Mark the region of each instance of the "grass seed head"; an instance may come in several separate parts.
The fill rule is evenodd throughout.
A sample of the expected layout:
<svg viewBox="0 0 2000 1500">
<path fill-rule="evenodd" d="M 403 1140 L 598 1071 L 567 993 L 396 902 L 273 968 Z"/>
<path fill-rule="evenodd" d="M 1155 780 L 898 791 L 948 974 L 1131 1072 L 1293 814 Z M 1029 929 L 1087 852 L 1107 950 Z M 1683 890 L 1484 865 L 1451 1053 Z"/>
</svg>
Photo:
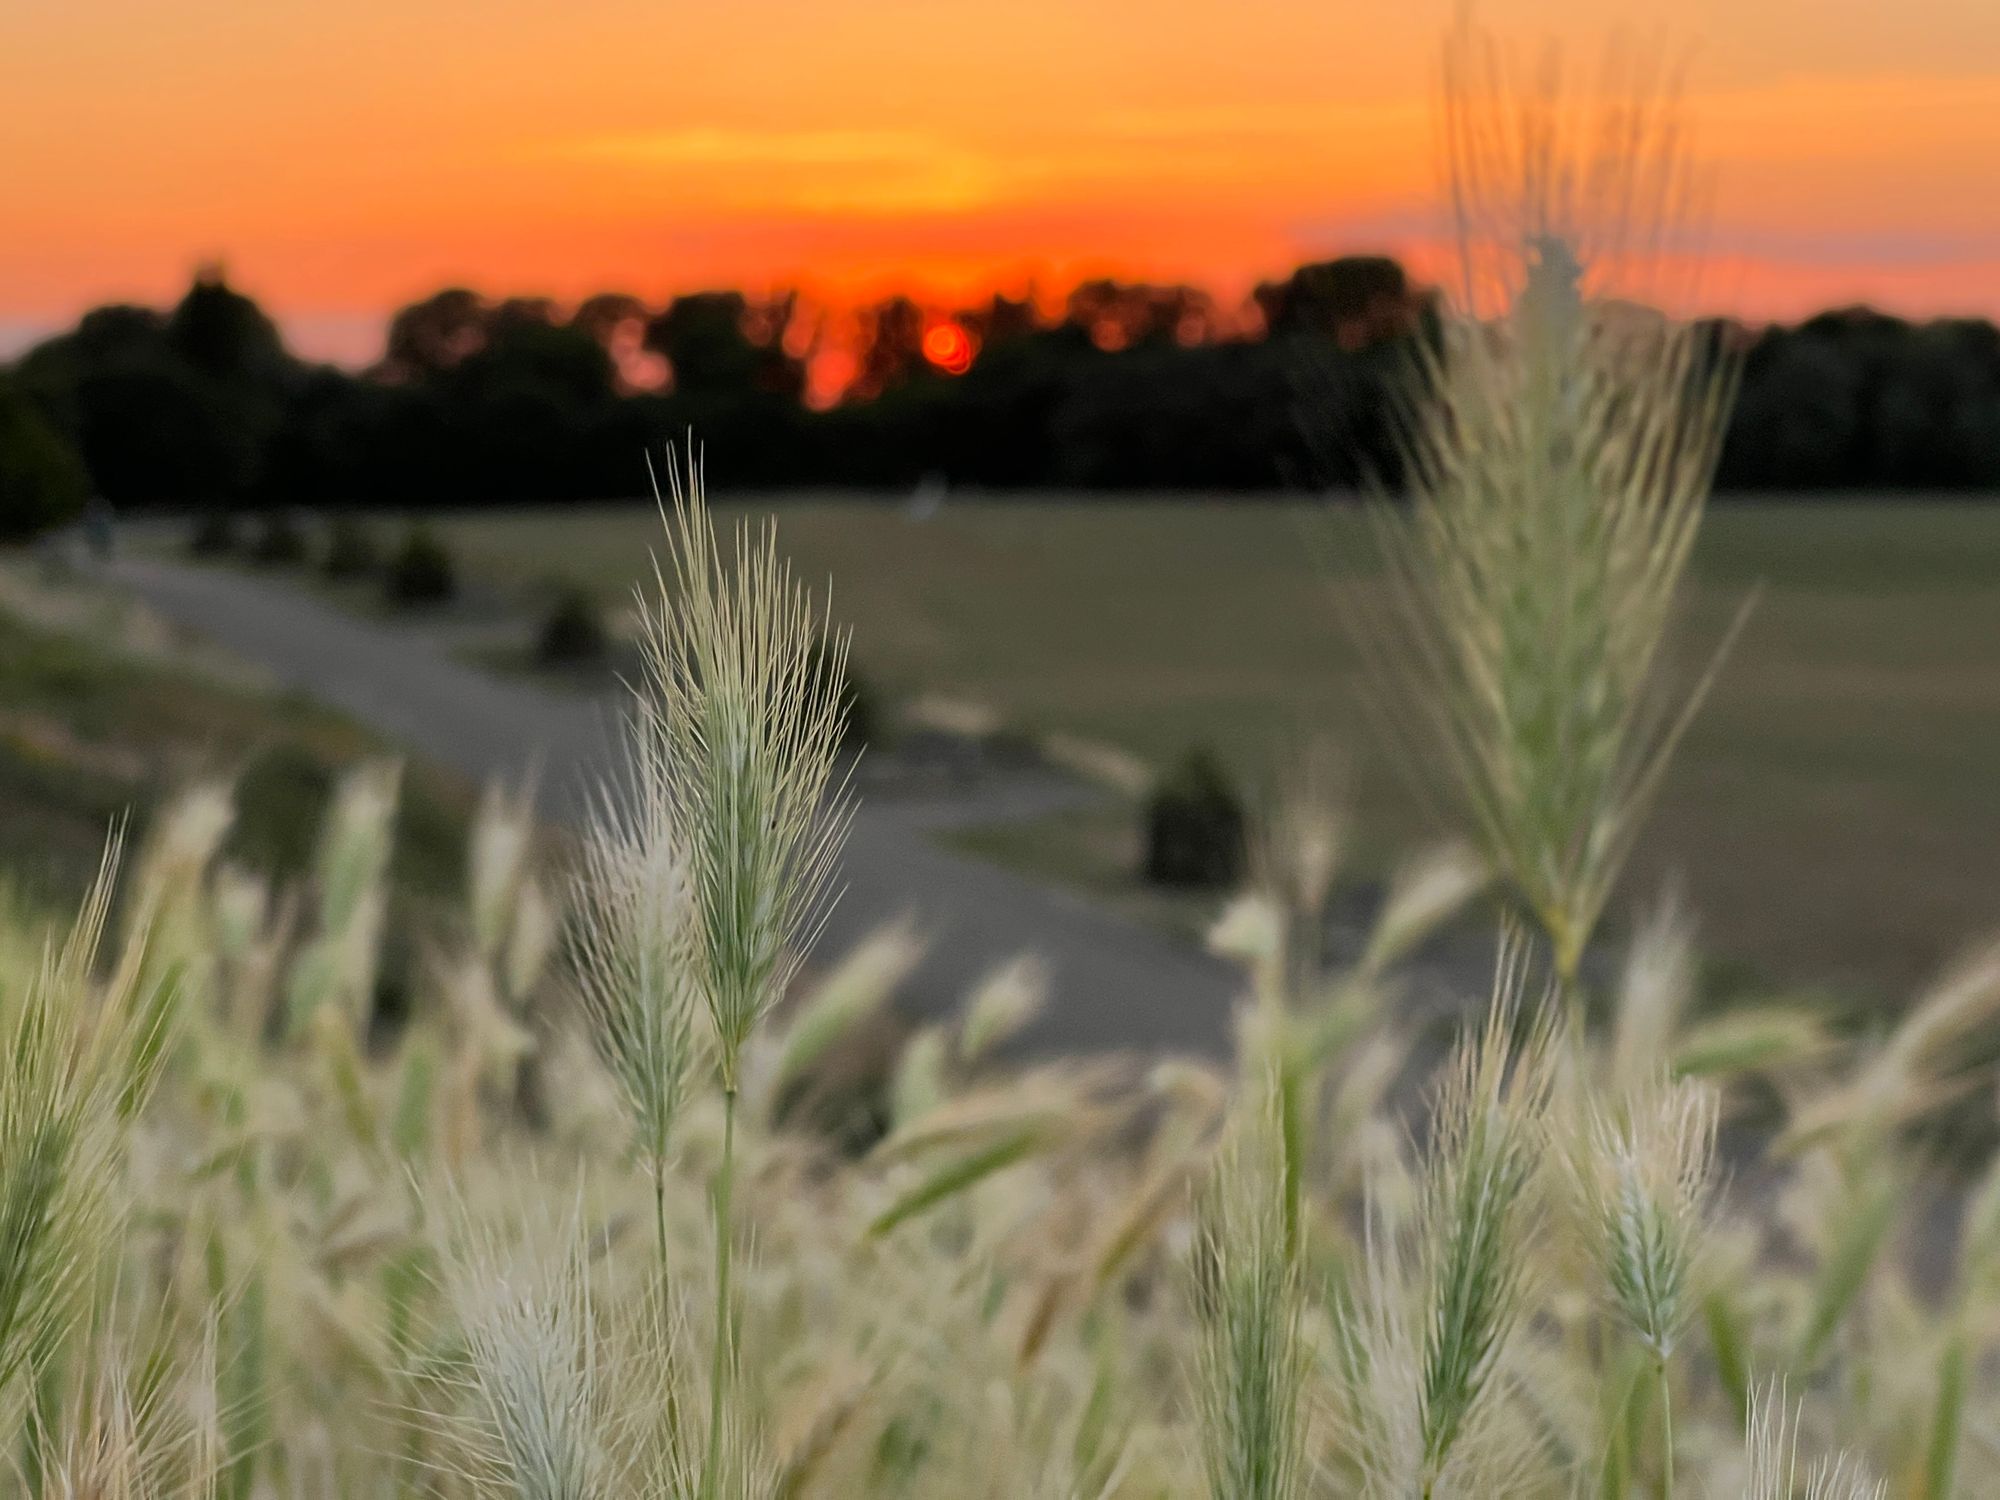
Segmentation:
<svg viewBox="0 0 2000 1500">
<path fill-rule="evenodd" d="M 1718 1098 L 1712 1087 L 1694 1080 L 1658 1084 L 1626 1097 L 1615 1114 L 1595 1104 L 1585 1106 L 1562 1150 L 1580 1225 L 1614 1307 L 1641 1344 L 1660 1362 L 1670 1358 L 1696 1303 L 1712 1177 Z"/>
<path fill-rule="evenodd" d="M 738 530 L 733 548 L 724 549 L 705 501 L 700 460 L 691 452 L 684 470 L 669 466 L 671 502 L 664 502 L 669 560 L 659 569 L 659 605 L 647 612 L 643 634 L 644 676 L 638 697 L 641 737 L 654 742 L 671 821 L 681 840 L 692 914 L 690 926 L 696 981 L 712 1024 L 723 1086 L 733 1092 L 743 1045 L 790 981 L 815 921 L 847 821 L 845 798 L 834 785 L 843 716 L 840 695 L 847 639 L 829 632 L 777 550 L 774 528 Z"/>
<path fill-rule="evenodd" d="M 1285 1500 L 1300 1493 L 1304 1473 L 1303 1416 L 1306 1358 L 1299 1265 L 1288 1210 L 1280 1079 L 1274 1067 L 1261 1088 L 1250 1087 L 1199 1200 L 1196 1266 L 1201 1432 L 1211 1494 L 1219 1500 Z"/>
<path fill-rule="evenodd" d="M 576 979 L 597 1050 L 624 1095 L 644 1158 L 657 1173 L 666 1161 L 696 1055 L 695 1016 L 697 1004 L 692 900 L 659 740 L 642 732 L 644 719 L 635 713 L 630 795 L 603 797 L 584 837 L 572 896 L 575 912 L 573 955 Z"/>
<path fill-rule="evenodd" d="M 1781 1387 L 1753 1394 L 1747 1436 L 1747 1478 L 1744 1500 L 1883 1500 L 1886 1489 L 1844 1454 L 1821 1459 L 1816 1463 L 1800 1456 L 1799 1416 Z"/>
<path fill-rule="evenodd" d="M 1407 508 L 1384 516 L 1381 530 L 1397 613 L 1373 642 L 1417 765 L 1436 764 L 1494 870 L 1550 939 L 1559 973 L 1572 979 L 1666 759 L 1701 690 L 1673 705 L 1662 687 L 1662 652 L 1719 450 L 1732 375 L 1696 330 L 1609 299 L 1605 287 L 1675 221 L 1686 156 L 1670 99 L 1614 100 L 1580 123 L 1562 109 L 1558 91 L 1515 88 L 1474 38 L 1460 38 L 1447 61 L 1446 150 L 1467 282 L 1434 353 L 1423 358 L 1406 435 Z"/>
</svg>

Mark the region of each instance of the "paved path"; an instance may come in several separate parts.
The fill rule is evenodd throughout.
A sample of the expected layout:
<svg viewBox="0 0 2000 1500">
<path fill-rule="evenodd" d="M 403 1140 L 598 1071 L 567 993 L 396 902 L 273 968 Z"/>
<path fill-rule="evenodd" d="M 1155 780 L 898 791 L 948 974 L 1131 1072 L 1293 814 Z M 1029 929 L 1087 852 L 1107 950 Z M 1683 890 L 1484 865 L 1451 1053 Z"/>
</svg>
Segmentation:
<svg viewBox="0 0 2000 1500">
<path fill-rule="evenodd" d="M 885 922 L 907 914 L 928 943 L 926 955 L 898 998 L 913 1015 L 948 1013 L 992 968 L 1025 952 L 1039 956 L 1051 972 L 1050 1004 L 1024 1043 L 1035 1051 L 1218 1051 L 1226 1044 L 1229 1004 L 1237 988 L 1236 971 L 1199 950 L 1052 889 L 936 846 L 925 831 L 945 820 L 935 806 L 863 801 L 844 854 L 838 899 L 819 950 L 836 955 Z M 575 815 L 583 792 L 617 763 L 611 704 L 496 676 L 457 661 L 421 629 L 361 619 L 291 586 L 229 571 L 130 557 L 111 564 L 112 574 L 162 616 L 265 668 L 283 683 L 350 713 L 424 755 L 478 779 L 520 776 L 538 766 L 547 813 L 559 819 Z"/>
</svg>

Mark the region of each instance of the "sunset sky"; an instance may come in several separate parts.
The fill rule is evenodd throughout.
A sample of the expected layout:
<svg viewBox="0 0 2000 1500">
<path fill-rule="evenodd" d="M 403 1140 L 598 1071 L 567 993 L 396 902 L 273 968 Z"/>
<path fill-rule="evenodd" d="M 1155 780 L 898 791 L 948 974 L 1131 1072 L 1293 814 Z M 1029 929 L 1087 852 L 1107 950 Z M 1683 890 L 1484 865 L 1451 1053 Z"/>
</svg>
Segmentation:
<svg viewBox="0 0 2000 1500">
<path fill-rule="evenodd" d="M 1382 249 L 1423 259 L 1435 233 L 1431 104 L 1439 41 L 1457 8 L 1450 0 L 981 0 L 717 0 L 0 0 L 0 351 L 105 299 L 167 300 L 207 258 L 274 309 L 305 352 L 365 358 L 386 309 L 447 284 L 569 298 L 608 288 L 654 297 L 706 285 L 798 285 L 835 300 L 900 288 L 941 299 L 1101 273 L 1200 280 L 1228 296 L 1307 257 Z M 1528 46 L 1554 39 L 1583 61 L 1602 53 L 1611 14 L 1635 37 L 1687 51 L 1690 108 L 1717 179 L 1709 299 L 1760 319 L 1864 299 L 1907 313 L 2000 313 L 2000 5 L 1993 0 L 1491 0 L 1476 12 L 1489 31 Z"/>
</svg>

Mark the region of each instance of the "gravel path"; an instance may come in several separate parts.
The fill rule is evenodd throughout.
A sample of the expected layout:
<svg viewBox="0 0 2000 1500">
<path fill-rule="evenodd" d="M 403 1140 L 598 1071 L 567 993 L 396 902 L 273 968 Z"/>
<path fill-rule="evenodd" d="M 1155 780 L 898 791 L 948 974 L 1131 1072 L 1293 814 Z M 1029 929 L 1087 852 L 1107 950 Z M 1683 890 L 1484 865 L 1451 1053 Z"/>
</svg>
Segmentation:
<svg viewBox="0 0 2000 1500">
<path fill-rule="evenodd" d="M 929 946 L 898 999 L 912 1016 L 950 1012 L 993 967 L 1027 952 L 1040 957 L 1050 973 L 1050 1002 L 1024 1044 L 1039 1052 L 1145 1051 L 1214 1053 L 1226 1046 L 1228 1008 L 1238 985 L 1236 970 L 1199 950 L 1053 889 L 936 846 L 927 833 L 942 823 L 979 820 L 988 809 L 886 801 L 862 802 L 840 868 L 840 896 L 821 938 L 821 954 L 838 954 L 887 921 L 907 915 Z M 615 764 L 614 705 L 496 676 L 456 660 L 421 628 L 361 619 L 294 587 L 225 570 L 128 557 L 110 565 L 110 574 L 162 616 L 257 664 L 285 684 L 346 711 L 426 756 L 475 778 L 517 778 L 537 768 L 549 816 L 573 818 L 585 790 Z M 1044 782 L 996 790 L 994 812 L 1055 806 L 1066 793 Z"/>
</svg>

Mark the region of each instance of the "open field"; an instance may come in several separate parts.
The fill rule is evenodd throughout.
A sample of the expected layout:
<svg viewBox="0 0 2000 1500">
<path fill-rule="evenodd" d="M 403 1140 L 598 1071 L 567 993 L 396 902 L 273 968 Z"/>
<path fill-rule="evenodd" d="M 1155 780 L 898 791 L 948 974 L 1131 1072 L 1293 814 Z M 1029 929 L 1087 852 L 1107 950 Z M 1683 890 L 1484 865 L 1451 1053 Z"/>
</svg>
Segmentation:
<svg viewBox="0 0 2000 1500">
<path fill-rule="evenodd" d="M 1627 890 L 1643 895 L 1679 879 L 1713 953 L 1790 980 L 1901 989 L 2000 919 L 2000 508 L 1884 502 L 1717 506 L 1698 553 L 1686 657 L 1718 639 L 1749 590 L 1760 590 L 1750 622 L 1682 753 Z M 810 581 L 832 578 L 834 614 L 854 628 L 858 663 L 891 696 L 943 695 L 981 700 L 1025 730 L 1057 729 L 1104 739 L 1158 763 L 1199 742 L 1213 745 L 1253 776 L 1264 776 L 1316 736 L 1329 738 L 1348 759 L 1363 860 L 1377 864 L 1423 826 L 1421 812 L 1369 725 L 1342 596 L 1364 605 L 1376 592 L 1366 527 L 1354 514 L 1272 503 L 955 503 L 920 523 L 893 506 L 802 500 L 781 506 L 783 543 Z M 471 577 L 524 593 L 554 578 L 576 579 L 614 601 L 643 573 L 659 522 L 645 505 L 444 517 L 438 525 Z M 1018 827 L 988 841 L 1009 859 L 1101 886 L 1117 882 L 1123 843 L 1116 822 L 1059 819 L 1026 838 Z"/>
</svg>

